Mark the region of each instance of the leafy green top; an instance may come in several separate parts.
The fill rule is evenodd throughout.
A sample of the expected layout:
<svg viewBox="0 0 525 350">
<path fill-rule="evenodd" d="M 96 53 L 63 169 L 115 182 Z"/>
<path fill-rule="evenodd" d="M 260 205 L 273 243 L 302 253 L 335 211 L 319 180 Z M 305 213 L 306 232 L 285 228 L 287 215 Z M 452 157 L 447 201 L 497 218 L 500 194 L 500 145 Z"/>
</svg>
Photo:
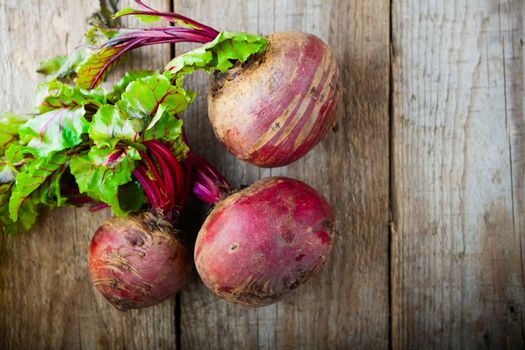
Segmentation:
<svg viewBox="0 0 525 350">
<path fill-rule="evenodd" d="M 181 177 L 179 161 L 187 157 L 189 149 L 183 138 L 182 122 L 177 115 L 185 110 L 196 96 L 182 87 L 183 76 L 197 70 L 224 72 L 239 62 L 245 62 L 251 55 L 263 52 L 268 43 L 266 38 L 246 33 L 220 32 L 178 14 L 157 12 L 138 0 L 141 10 L 125 9 L 113 16 L 118 0 L 100 0 L 103 9 L 90 18 L 91 27 L 86 34 L 87 44 L 99 46 L 96 51 L 82 46 L 69 56 L 59 56 L 40 63 L 38 71 L 48 76 L 49 81 L 39 85 L 36 104 L 33 114 L 24 115 L 4 114 L 0 116 L 3 127 L 0 131 L 0 229 L 9 234 L 25 233 L 34 224 L 41 208 L 97 201 L 109 205 L 117 216 L 141 209 L 147 198 L 150 205 L 165 210 L 182 205 L 187 189 L 180 186 L 192 181 Z M 111 68 L 123 59 L 129 50 L 142 46 L 170 42 L 196 42 L 205 44 L 175 58 L 167 65 L 164 73 L 148 71 L 129 72 L 108 92 L 101 88 L 95 88 Z M 140 30 L 118 30 L 118 17 L 132 15 L 145 22 L 166 20 L 175 26 Z"/>
<path fill-rule="evenodd" d="M 132 175 L 145 149 L 143 142 L 155 140 L 165 143 L 179 160 L 185 159 L 188 149 L 182 137 L 182 121 L 176 116 L 193 101 L 194 94 L 172 84 L 167 76 L 156 72 L 129 72 L 109 93 L 101 89 L 86 90 L 59 82 L 55 80 L 41 84 L 35 114 L 26 116 L 7 114 L 2 115 L 3 129 L 0 134 L 0 226 L 6 234 L 15 234 L 27 231 L 34 224 L 40 207 L 44 206 L 51 207 L 84 202 L 89 199 L 105 203 L 110 206 L 116 215 L 125 215 L 131 210 L 141 209 L 132 203 L 144 203 L 144 190 L 135 184 Z M 67 177 L 75 180 L 68 182 Z M 120 190 L 125 185 L 126 191 Z"/>
<path fill-rule="evenodd" d="M 180 55 L 176 57 L 166 65 L 165 70 L 173 77 L 181 78 L 185 75 L 197 70 L 211 71 L 216 70 L 224 72 L 233 67 L 236 62 L 244 62 L 251 56 L 263 52 L 266 48 L 268 44 L 268 40 L 264 37 L 247 33 L 221 32 L 213 41 Z"/>
</svg>

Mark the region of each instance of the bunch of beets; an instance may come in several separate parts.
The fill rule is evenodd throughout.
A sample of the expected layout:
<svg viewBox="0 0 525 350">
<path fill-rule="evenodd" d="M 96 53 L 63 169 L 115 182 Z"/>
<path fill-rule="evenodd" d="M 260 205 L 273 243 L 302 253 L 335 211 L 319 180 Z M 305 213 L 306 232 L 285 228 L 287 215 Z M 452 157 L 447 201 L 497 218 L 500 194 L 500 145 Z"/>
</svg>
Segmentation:
<svg viewBox="0 0 525 350">
<path fill-rule="evenodd" d="M 226 179 L 211 164 L 189 148 L 180 115 L 195 98 L 195 93 L 184 89 L 183 78 L 197 69 L 211 74 L 208 104 L 209 120 L 218 139 L 237 158 L 260 167 L 284 166 L 302 157 L 320 141 L 335 124 L 335 109 L 339 96 L 339 74 L 336 62 L 329 48 L 316 36 L 298 32 L 275 33 L 264 37 L 245 33 L 222 32 L 175 13 L 157 11 L 137 0 L 138 9 L 104 8 L 90 18 L 90 27 L 86 34 L 87 43 L 68 56 L 58 56 L 41 63 L 38 70 L 49 78 L 39 85 L 37 103 L 33 112 L 25 115 L 2 114 L 0 137 L 0 224 L 6 235 L 29 231 L 41 209 L 66 205 L 90 205 L 90 211 L 110 207 L 114 215 L 95 232 L 89 250 L 90 276 L 96 288 L 119 310 L 137 309 L 157 304 L 178 292 L 188 280 L 192 270 L 192 255 L 178 228 L 178 219 L 190 196 L 213 206 L 198 234 L 193 255 L 197 271 L 205 285 L 215 294 L 231 302 L 254 306 L 267 305 L 292 292 L 321 268 L 331 250 L 334 237 L 334 214 L 325 199 L 311 187 L 300 181 L 284 177 L 268 177 L 240 190 L 232 189 Z M 122 61 L 131 50 L 148 45 L 193 41 L 201 46 L 172 59 L 162 71 L 130 71 L 110 89 L 100 86 L 109 70 Z M 144 29 L 122 29 L 119 20 L 121 16 L 133 16 L 147 23 L 164 21 L 167 26 Z"/>
</svg>

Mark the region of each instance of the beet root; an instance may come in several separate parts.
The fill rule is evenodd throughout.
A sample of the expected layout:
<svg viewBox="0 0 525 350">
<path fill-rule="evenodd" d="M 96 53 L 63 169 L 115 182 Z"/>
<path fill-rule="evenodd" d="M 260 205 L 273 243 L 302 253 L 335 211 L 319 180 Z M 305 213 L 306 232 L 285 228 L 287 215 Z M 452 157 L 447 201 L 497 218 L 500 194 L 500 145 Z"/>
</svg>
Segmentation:
<svg viewBox="0 0 525 350">
<path fill-rule="evenodd" d="M 197 270 L 205 285 L 217 295 L 231 302 L 254 306 L 266 305 L 277 301 L 297 288 L 321 268 L 331 250 L 334 236 L 334 215 L 326 200 L 311 187 L 299 181 L 282 177 L 271 177 L 259 181 L 219 202 L 207 218 L 198 235 L 195 250 L 195 261 Z"/>
<path fill-rule="evenodd" d="M 111 217 L 96 232 L 92 239 L 89 251 L 89 268 L 92 281 L 96 287 L 108 301 L 119 310 L 138 309 L 156 304 L 175 294 L 186 282 L 191 272 L 191 257 L 187 250 L 179 241 L 172 225 L 168 222 L 147 211 L 141 214 L 122 218 Z"/>
<path fill-rule="evenodd" d="M 253 58 L 246 64 L 214 76 L 208 98 L 208 112 L 215 134 L 231 153 L 238 158 L 261 167 L 273 167 L 286 165 L 300 158 L 318 143 L 336 123 L 335 109 L 340 93 L 339 73 L 337 63 L 329 47 L 319 38 L 310 34 L 298 32 L 274 33 L 268 36 L 269 46 L 262 56 Z"/>
</svg>

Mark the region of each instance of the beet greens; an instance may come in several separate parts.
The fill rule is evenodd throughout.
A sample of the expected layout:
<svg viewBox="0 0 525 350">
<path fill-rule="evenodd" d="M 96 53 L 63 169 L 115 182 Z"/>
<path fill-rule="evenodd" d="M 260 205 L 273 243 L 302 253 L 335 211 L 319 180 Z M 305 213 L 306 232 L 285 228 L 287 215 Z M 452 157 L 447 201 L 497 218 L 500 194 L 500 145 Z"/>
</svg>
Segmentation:
<svg viewBox="0 0 525 350">
<path fill-rule="evenodd" d="M 8 234 L 16 234 L 30 230 L 42 208 L 90 204 L 93 211 L 109 206 L 115 215 L 124 216 L 142 209 L 146 205 L 168 219 L 182 208 L 191 191 L 206 202 L 216 202 L 228 186 L 226 181 L 215 176 L 207 162 L 190 151 L 183 136 L 183 123 L 179 116 L 195 98 L 196 94 L 183 88 L 182 81 L 184 76 L 197 69 L 226 71 L 238 62 L 244 62 L 252 55 L 264 51 L 268 41 L 260 36 L 243 33 L 221 32 L 178 14 L 156 11 L 139 0 L 135 0 L 140 9 L 125 8 L 111 17 L 110 12 L 116 8 L 116 1 L 104 2 L 102 9 L 88 20 L 91 26 L 86 33 L 87 45 L 78 47 L 70 56 L 58 56 L 40 63 L 38 71 L 48 77 L 48 81 L 38 86 L 37 102 L 31 114 L 23 115 L 5 114 L 0 117 L 4 128 L 0 133 L 0 222 L 2 230 Z M 195 42 L 203 45 L 173 59 L 163 72 L 153 71 L 130 71 L 108 91 L 99 86 L 110 69 L 123 60 L 130 50 L 147 45 L 177 42 Z M 171 26 L 143 29 L 120 29 L 119 19 L 123 16 L 133 16 L 144 22 L 164 21 Z"/>
<path fill-rule="evenodd" d="M 5 233 L 26 232 L 35 221 L 39 207 L 92 202 L 110 205 L 115 215 L 125 215 L 132 211 L 137 211 L 145 201 L 168 217 L 175 208 L 182 208 L 186 184 L 180 162 L 186 158 L 188 148 L 182 137 L 182 122 L 176 114 L 186 109 L 194 95 L 171 83 L 169 79 L 156 72 L 148 74 L 135 74 L 136 80 L 128 74 L 117 86 L 120 92 L 113 91 L 109 94 L 102 89 L 86 90 L 53 80 L 39 86 L 41 97 L 33 115 L 19 117 L 9 114 L 2 116 L 6 126 L 0 137 L 1 169 L 0 215 Z M 132 191 L 135 205 L 121 205 L 125 198 L 124 191 L 128 197 Z M 75 181 L 63 182 L 63 174 L 67 174 Z M 143 186 L 125 186 L 133 181 L 137 181 Z"/>
</svg>

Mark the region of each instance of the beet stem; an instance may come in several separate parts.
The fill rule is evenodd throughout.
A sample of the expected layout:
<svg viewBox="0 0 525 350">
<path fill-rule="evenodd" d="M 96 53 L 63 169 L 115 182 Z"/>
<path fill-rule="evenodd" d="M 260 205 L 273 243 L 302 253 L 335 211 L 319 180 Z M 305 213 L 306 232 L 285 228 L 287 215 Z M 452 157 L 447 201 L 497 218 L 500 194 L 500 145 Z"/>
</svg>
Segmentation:
<svg viewBox="0 0 525 350">
<path fill-rule="evenodd" d="M 143 142 L 151 151 L 157 152 L 158 156 L 157 158 L 162 158 L 167 161 L 170 168 L 173 172 L 175 179 L 176 186 L 174 195 L 175 203 L 180 205 L 182 200 L 183 193 L 184 179 L 183 180 L 184 174 L 181 165 L 171 152 L 167 147 L 167 146 L 160 142 L 155 140 Z"/>
<path fill-rule="evenodd" d="M 102 203 L 94 205 L 89 208 L 89 211 L 93 212 L 101 210 L 106 208 L 110 206 L 109 205 L 105 203 Z"/>
<path fill-rule="evenodd" d="M 201 33 L 194 30 L 183 28 L 163 27 L 165 28 L 160 28 L 138 29 L 117 36 L 107 41 L 101 46 L 102 48 L 115 47 L 136 40 L 144 39 L 140 46 L 145 46 L 154 44 L 167 43 L 187 42 L 206 43 L 214 39 L 204 35 Z"/>
<path fill-rule="evenodd" d="M 174 184 L 173 182 L 172 173 L 169 167 L 166 163 L 163 157 L 159 156 L 155 151 L 148 147 L 149 152 L 150 152 L 157 162 L 160 168 L 162 174 L 162 178 L 159 174 L 158 178 L 165 185 L 166 202 L 169 207 L 169 210 L 172 210 L 174 206 L 175 196 Z"/>
<path fill-rule="evenodd" d="M 159 203 L 159 199 L 161 199 L 160 193 L 157 186 L 152 180 L 148 179 L 145 168 L 141 165 L 139 165 L 133 170 L 133 174 L 139 182 L 143 188 L 146 196 L 152 208 L 156 209 L 160 209 L 161 207 Z"/>
<path fill-rule="evenodd" d="M 145 152 L 139 151 L 139 153 L 141 157 L 146 163 L 148 167 L 151 171 L 153 175 L 159 186 L 160 191 L 165 194 L 167 194 L 167 188 L 162 177 L 160 175 L 155 165 L 148 155 Z"/>
<path fill-rule="evenodd" d="M 195 173 L 194 178 L 195 178 L 192 191 L 195 196 L 201 200 L 208 203 L 216 203 L 225 198 L 230 190 L 230 185 L 221 173 L 207 161 L 205 159 L 193 152 L 190 152 L 188 156 L 192 163 Z"/>
<path fill-rule="evenodd" d="M 140 45 L 140 43 L 145 39 L 141 39 L 136 41 L 132 41 L 128 44 L 120 51 L 109 59 L 103 66 L 102 68 L 97 74 L 93 80 L 89 88 L 89 89 L 93 89 L 97 84 L 103 76 L 108 68 L 121 56 L 128 51 Z"/>
<path fill-rule="evenodd" d="M 129 13 L 128 15 L 138 14 L 155 16 L 159 16 L 170 23 L 177 24 L 177 22 L 172 19 L 178 19 L 200 29 L 213 36 L 213 38 L 219 34 L 219 32 L 213 28 L 198 22 L 182 15 L 176 13 L 168 12 L 161 12 L 154 9 L 146 4 L 140 0 L 134 0 L 140 7 L 144 9 L 143 11 L 135 11 L 138 13 Z"/>
</svg>

